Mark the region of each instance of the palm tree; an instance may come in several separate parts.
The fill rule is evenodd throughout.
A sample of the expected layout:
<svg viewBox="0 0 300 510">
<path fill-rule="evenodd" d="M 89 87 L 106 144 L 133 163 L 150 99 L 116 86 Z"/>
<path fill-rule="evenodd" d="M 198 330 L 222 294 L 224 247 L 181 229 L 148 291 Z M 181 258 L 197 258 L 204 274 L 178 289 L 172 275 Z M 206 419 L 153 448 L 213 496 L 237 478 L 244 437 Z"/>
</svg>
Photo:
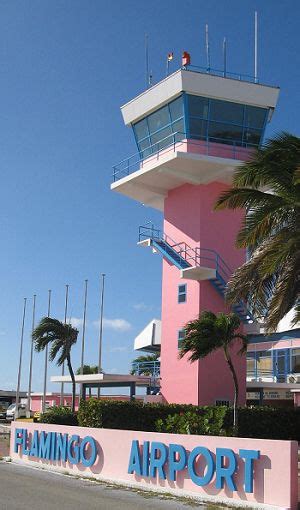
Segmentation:
<svg viewBox="0 0 300 510">
<path fill-rule="evenodd" d="M 72 411 L 75 411 L 76 386 L 74 373 L 71 362 L 71 348 L 76 343 L 79 331 L 71 326 L 70 324 L 65 324 L 58 320 L 50 317 L 43 317 L 32 333 L 32 338 L 34 342 L 36 351 L 40 352 L 44 350 L 49 343 L 51 346 L 49 354 L 49 360 L 52 362 L 58 356 L 56 363 L 59 367 L 66 361 L 68 368 L 72 382 Z"/>
<path fill-rule="evenodd" d="M 279 322 L 290 310 L 294 309 L 293 325 L 300 321 L 300 306 L 299 302 L 300 292 L 300 138 L 287 133 L 282 133 L 264 144 L 250 161 L 238 168 L 233 179 L 233 187 L 222 194 L 216 204 L 216 209 L 244 209 L 246 213 L 244 223 L 238 235 L 236 243 L 238 247 L 247 248 L 250 255 L 249 260 L 234 272 L 229 282 L 226 298 L 232 304 L 244 299 L 256 318 L 264 317 L 267 332 L 275 331 Z"/>
<path fill-rule="evenodd" d="M 132 369 L 130 373 L 133 375 L 138 375 L 153 376 L 155 375 L 154 364 L 150 365 L 148 364 L 150 363 L 158 360 L 158 359 L 160 355 L 159 353 L 153 353 L 155 354 L 147 355 L 142 355 L 132 360 Z M 141 366 L 137 366 L 137 364 L 141 364 Z M 144 362 L 146 364 L 143 366 Z"/>
<path fill-rule="evenodd" d="M 98 372 L 98 366 L 94 365 L 83 365 L 83 375 L 97 374 Z M 76 371 L 76 375 L 81 375 L 81 367 L 79 367 Z M 101 370 L 102 372 L 102 369 Z"/>
<path fill-rule="evenodd" d="M 240 321 L 239 317 L 235 314 L 228 314 L 220 313 L 216 315 L 210 311 L 205 311 L 200 314 L 198 319 L 189 322 L 185 327 L 185 336 L 180 344 L 179 353 L 179 357 L 182 358 L 189 353 L 189 361 L 192 363 L 204 358 L 214 351 L 221 348 L 224 352 L 225 359 L 232 375 L 234 386 L 233 415 L 233 422 L 234 430 L 237 430 L 237 405 L 239 393 L 238 381 L 231 355 L 231 348 L 236 341 L 240 341 L 242 345 L 238 353 L 244 355 L 247 349 L 247 337 L 239 333 Z"/>
</svg>

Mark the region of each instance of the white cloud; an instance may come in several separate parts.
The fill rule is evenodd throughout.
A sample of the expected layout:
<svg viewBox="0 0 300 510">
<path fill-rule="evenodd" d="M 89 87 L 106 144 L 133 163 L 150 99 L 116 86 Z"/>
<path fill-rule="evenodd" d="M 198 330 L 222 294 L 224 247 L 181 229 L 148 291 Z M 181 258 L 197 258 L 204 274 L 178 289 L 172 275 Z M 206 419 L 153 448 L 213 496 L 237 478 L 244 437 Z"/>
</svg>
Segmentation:
<svg viewBox="0 0 300 510">
<path fill-rule="evenodd" d="M 128 350 L 129 349 L 125 346 L 116 346 L 111 348 L 110 348 L 109 352 L 113 353 L 116 352 L 124 352 Z"/>
<path fill-rule="evenodd" d="M 154 308 L 150 305 L 146 305 L 144 302 L 140 302 L 133 305 L 133 308 L 138 311 L 150 311 Z"/>
<path fill-rule="evenodd" d="M 83 319 L 82 318 L 72 317 L 68 320 L 68 324 L 70 321 L 71 325 L 75 328 L 79 328 L 82 327 L 83 323 Z"/>
<path fill-rule="evenodd" d="M 128 331 L 132 329 L 132 325 L 127 320 L 120 318 L 113 319 L 103 318 L 103 326 L 105 329 L 109 329 L 120 332 L 124 332 Z M 92 322 L 92 324 L 95 328 L 99 328 L 100 322 L 101 321 L 97 320 Z"/>
</svg>

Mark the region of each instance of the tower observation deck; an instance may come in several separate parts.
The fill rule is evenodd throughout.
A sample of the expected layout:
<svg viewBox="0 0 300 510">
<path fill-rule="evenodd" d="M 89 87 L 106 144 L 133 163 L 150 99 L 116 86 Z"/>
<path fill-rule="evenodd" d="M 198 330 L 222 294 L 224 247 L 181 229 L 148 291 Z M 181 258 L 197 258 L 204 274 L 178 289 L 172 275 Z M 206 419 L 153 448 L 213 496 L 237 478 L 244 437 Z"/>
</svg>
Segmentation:
<svg viewBox="0 0 300 510">
<path fill-rule="evenodd" d="M 136 154 L 125 159 L 114 167 L 111 189 L 148 206 L 163 211 L 163 230 L 152 226 L 140 227 L 138 243 L 163 256 L 161 325 L 161 392 L 166 401 L 207 405 L 223 402 L 233 402 L 233 384 L 222 353 L 218 351 L 203 360 L 191 364 L 184 358 L 179 360 L 178 351 L 186 323 L 196 318 L 205 309 L 216 313 L 231 311 L 224 298 L 227 283 L 233 271 L 245 262 L 246 250 L 235 248 L 235 240 L 243 219 L 243 213 L 229 210 L 214 212 L 214 205 L 220 194 L 229 187 L 236 168 L 251 158 L 262 142 L 267 123 L 271 120 L 279 95 L 279 88 L 253 82 L 250 78 L 236 75 L 221 76 L 216 73 L 206 73 L 190 65 L 178 70 L 121 107 L 124 123 L 132 129 L 137 147 Z M 240 390 L 239 403 L 245 403 L 246 387 L 246 360 L 236 354 L 237 348 L 232 354 L 238 377 Z M 244 324 L 254 320 L 246 303 L 240 302 L 232 307 Z"/>
</svg>

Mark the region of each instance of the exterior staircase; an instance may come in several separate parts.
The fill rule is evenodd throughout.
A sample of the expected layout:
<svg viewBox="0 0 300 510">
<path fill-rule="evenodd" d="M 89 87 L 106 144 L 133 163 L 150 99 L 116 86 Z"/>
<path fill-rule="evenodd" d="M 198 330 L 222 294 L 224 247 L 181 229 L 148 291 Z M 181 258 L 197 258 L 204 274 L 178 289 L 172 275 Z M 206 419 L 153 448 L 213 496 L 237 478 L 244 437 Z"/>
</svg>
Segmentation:
<svg viewBox="0 0 300 510">
<path fill-rule="evenodd" d="M 227 284 L 232 272 L 229 267 L 219 254 L 214 250 L 203 248 L 192 248 L 184 242 L 177 243 L 165 234 L 152 226 L 143 226 L 139 227 L 139 245 L 152 247 L 154 252 L 159 252 L 171 263 L 181 271 L 181 277 L 186 279 L 201 280 L 209 280 L 218 293 L 224 298 Z M 241 321 L 246 324 L 253 321 L 253 317 L 251 313 L 244 302 L 240 302 L 232 306 L 232 310 L 239 316 Z"/>
</svg>

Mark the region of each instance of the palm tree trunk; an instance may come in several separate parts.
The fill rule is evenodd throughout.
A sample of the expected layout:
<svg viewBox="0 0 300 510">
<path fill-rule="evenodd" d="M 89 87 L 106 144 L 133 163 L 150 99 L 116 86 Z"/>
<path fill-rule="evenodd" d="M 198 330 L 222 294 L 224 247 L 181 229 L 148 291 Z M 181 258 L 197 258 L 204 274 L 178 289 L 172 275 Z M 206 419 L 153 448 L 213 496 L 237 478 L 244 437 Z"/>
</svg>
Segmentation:
<svg viewBox="0 0 300 510">
<path fill-rule="evenodd" d="M 233 412 L 233 424 L 234 432 L 236 433 L 238 429 L 238 418 L 237 407 L 239 392 L 238 381 L 236 373 L 232 362 L 231 357 L 227 349 L 225 347 L 224 350 L 225 356 L 226 362 L 227 362 L 232 375 L 234 384 L 234 391 Z"/>
<path fill-rule="evenodd" d="M 76 392 L 76 386 L 74 372 L 71 363 L 70 355 L 68 355 L 67 358 L 67 364 L 70 375 L 72 382 L 72 411 L 74 414 L 75 410 L 75 406 Z"/>
</svg>

